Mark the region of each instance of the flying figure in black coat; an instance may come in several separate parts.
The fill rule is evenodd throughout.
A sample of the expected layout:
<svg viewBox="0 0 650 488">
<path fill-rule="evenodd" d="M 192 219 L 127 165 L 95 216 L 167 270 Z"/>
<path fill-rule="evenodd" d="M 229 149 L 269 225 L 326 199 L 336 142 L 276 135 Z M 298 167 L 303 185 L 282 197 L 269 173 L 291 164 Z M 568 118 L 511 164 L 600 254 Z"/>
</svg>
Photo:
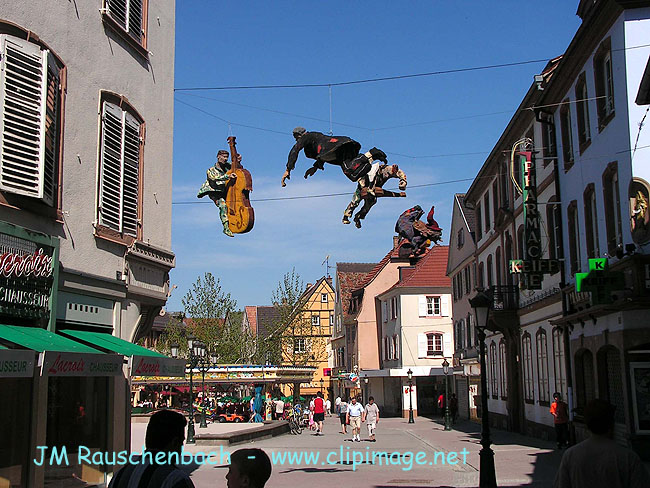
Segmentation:
<svg viewBox="0 0 650 488">
<path fill-rule="evenodd" d="M 286 187 L 286 180 L 290 179 L 290 173 L 294 169 L 300 151 L 304 150 L 305 157 L 316 160 L 313 166 L 305 172 L 304 179 L 314 175 L 318 169 L 324 170 L 324 163 L 340 166 L 347 177 L 354 182 L 359 182 L 363 185 L 362 181 L 371 169 L 373 160 L 381 161 L 387 163 L 386 153 L 374 147 L 364 154 L 359 153 L 361 146 L 357 141 L 345 136 L 331 136 L 318 132 L 308 132 L 302 127 L 296 127 L 293 132 L 296 142 L 289 154 L 286 169 L 282 177 L 281 185 Z"/>
</svg>

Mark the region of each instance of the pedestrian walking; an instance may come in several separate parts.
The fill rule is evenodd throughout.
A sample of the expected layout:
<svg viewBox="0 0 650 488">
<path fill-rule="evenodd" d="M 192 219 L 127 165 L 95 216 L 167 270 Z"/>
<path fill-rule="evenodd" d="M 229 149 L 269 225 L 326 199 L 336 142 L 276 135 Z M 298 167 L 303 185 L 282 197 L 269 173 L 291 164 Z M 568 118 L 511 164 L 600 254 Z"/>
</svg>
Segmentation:
<svg viewBox="0 0 650 488">
<path fill-rule="evenodd" d="M 323 394 L 319 391 L 315 400 L 314 401 L 314 421 L 317 426 L 317 430 L 316 435 L 323 435 L 322 428 L 323 430 L 323 426 L 325 411 L 325 403 L 323 399 Z"/>
<path fill-rule="evenodd" d="M 365 420 L 367 426 L 369 437 L 369 442 L 376 442 L 375 433 L 376 427 L 379 421 L 379 409 L 376 403 L 374 403 L 374 397 L 370 396 L 368 400 L 368 404 L 365 406 L 363 418 L 362 420 Z"/>
<path fill-rule="evenodd" d="M 127 488 L 131 486 L 136 486 L 144 488 L 155 488 L 164 486 L 171 488 L 194 488 L 194 485 L 187 474 L 170 461 L 174 458 L 180 459 L 183 448 L 183 442 L 185 438 L 185 427 L 187 423 L 184 416 L 177 412 L 170 410 L 160 410 L 152 415 L 147 426 L 145 441 L 146 451 L 152 456 L 145 456 L 139 461 L 125 466 L 113 477 L 108 488 Z M 159 459 L 159 453 L 164 453 L 163 460 Z"/>
<path fill-rule="evenodd" d="M 348 407 L 347 420 L 351 426 L 353 435 L 352 441 L 360 442 L 360 435 L 362 416 L 364 409 L 362 405 L 357 402 L 356 397 L 351 397 L 351 403 Z"/>
<path fill-rule="evenodd" d="M 331 416 L 332 415 L 331 408 L 331 402 L 329 398 L 330 397 L 328 397 L 325 403 L 326 412 L 327 416 Z"/>
<path fill-rule="evenodd" d="M 556 433 L 556 439 L 558 450 L 564 447 L 568 447 L 568 405 L 562 401 L 561 394 L 556 391 L 553 396 L 554 402 L 551 404 L 550 411 L 554 418 L 554 425 Z"/>
<path fill-rule="evenodd" d="M 591 432 L 591 437 L 568 449 L 563 455 L 559 469 L 555 479 L 554 488 L 645 488 L 650 486 L 650 475 L 637 454 L 631 450 L 618 444 L 613 438 L 615 419 L 615 407 L 603 400 L 598 399 L 588 403 L 584 410 L 584 417 L 587 428 Z"/>
<path fill-rule="evenodd" d="M 339 412 L 339 417 L 341 425 L 341 429 L 340 433 L 347 434 L 347 426 L 349 421 L 347 416 L 348 408 L 348 404 L 344 396 L 340 401 L 338 406 Z"/>
<path fill-rule="evenodd" d="M 455 423 L 458 417 L 458 400 L 455 393 L 452 393 L 450 399 L 450 409 L 451 419 L 453 423 Z"/>
<path fill-rule="evenodd" d="M 285 403 L 281 398 L 275 401 L 275 419 L 280 421 L 283 417 L 284 410 L 285 406 Z"/>
</svg>

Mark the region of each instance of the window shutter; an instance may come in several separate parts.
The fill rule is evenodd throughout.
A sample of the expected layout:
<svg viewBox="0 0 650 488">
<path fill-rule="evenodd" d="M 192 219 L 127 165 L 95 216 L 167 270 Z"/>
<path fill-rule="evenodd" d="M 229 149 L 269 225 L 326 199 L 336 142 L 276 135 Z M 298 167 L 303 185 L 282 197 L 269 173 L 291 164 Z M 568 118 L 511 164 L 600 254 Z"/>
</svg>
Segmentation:
<svg viewBox="0 0 650 488">
<path fill-rule="evenodd" d="M 418 334 L 418 357 L 422 358 L 427 356 L 427 335 L 423 333 L 419 333 L 421 334 Z"/>
<path fill-rule="evenodd" d="M 126 234 L 137 237 L 138 215 L 139 185 L 140 140 L 140 124 L 137 119 L 127 112 L 125 112 L 124 125 L 124 164 L 123 187 L 123 220 L 122 231 Z"/>
<path fill-rule="evenodd" d="M 127 10 L 127 0 L 107 0 L 107 7 L 111 17 L 126 30 L 127 26 L 127 19 L 128 15 Z"/>
<path fill-rule="evenodd" d="M 142 0 L 105 0 L 110 16 L 134 38 L 141 42 L 142 34 L 142 21 L 143 11 Z"/>
<path fill-rule="evenodd" d="M 424 318 L 427 314 L 427 310 L 426 297 L 424 296 L 420 296 L 418 297 L 419 303 L 419 316 Z"/>
<path fill-rule="evenodd" d="M 382 343 L 383 341 L 382 354 L 384 362 L 386 359 L 387 361 L 387 348 L 386 337 L 384 337 Z"/>
<path fill-rule="evenodd" d="M 395 351 L 395 358 L 397 361 L 400 357 L 399 344 L 399 337 L 398 335 L 394 335 Z"/>
<path fill-rule="evenodd" d="M 35 44 L 11 36 L 1 35 L 0 43 L 0 190 L 36 198 L 43 198 L 44 162 L 47 85 L 47 69 L 48 51 L 43 51 Z"/>
<path fill-rule="evenodd" d="M 452 334 L 448 332 L 444 332 L 446 333 L 443 333 L 443 356 L 445 357 L 449 357 L 453 356 L 452 338 Z"/>
<path fill-rule="evenodd" d="M 59 147 L 58 141 L 59 129 L 58 125 L 59 119 L 60 87 L 60 79 L 59 70 L 53 55 L 48 52 L 46 99 L 44 155 L 43 188 L 43 199 L 49 206 L 54 204 L 58 183 L 55 179 L 58 165 Z"/>
<path fill-rule="evenodd" d="M 113 104 L 107 102 L 103 103 L 102 120 L 101 161 L 99 207 L 99 223 L 114 230 L 120 232 L 122 228 L 122 206 L 121 201 L 122 183 L 122 162 L 123 150 L 122 137 L 123 133 L 122 112 L 120 108 Z"/>
<path fill-rule="evenodd" d="M 443 295 L 440 297 L 441 301 L 441 316 L 449 316 L 449 295 Z"/>
<path fill-rule="evenodd" d="M 387 303 L 386 301 L 382 301 L 382 312 L 383 322 L 387 322 L 388 320 L 388 316 Z"/>
</svg>

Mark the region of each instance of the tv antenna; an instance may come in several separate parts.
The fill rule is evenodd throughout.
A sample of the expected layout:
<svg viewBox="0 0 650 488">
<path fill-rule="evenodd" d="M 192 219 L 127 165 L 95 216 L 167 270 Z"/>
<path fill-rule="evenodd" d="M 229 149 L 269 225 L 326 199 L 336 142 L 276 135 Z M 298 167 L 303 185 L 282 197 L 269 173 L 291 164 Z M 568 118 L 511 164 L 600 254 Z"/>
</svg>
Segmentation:
<svg viewBox="0 0 650 488">
<path fill-rule="evenodd" d="M 329 268 L 330 269 L 334 267 L 329 265 L 329 261 L 330 255 L 327 255 L 325 259 L 321 264 L 322 266 L 325 265 L 326 267 L 326 278 L 330 278 L 329 272 Z"/>
</svg>

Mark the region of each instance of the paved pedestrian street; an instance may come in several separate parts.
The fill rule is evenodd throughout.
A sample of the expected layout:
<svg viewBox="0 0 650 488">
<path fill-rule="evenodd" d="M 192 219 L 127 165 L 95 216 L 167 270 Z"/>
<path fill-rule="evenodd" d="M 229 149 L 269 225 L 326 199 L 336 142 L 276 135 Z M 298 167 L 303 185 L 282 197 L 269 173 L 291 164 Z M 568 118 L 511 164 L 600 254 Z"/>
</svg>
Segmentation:
<svg viewBox="0 0 650 488">
<path fill-rule="evenodd" d="M 264 449 L 273 461 L 273 473 L 266 487 L 273 488 L 301 486 L 311 488 L 346 486 L 363 487 L 478 487 L 480 424 L 463 422 L 454 425 L 454 430 L 445 432 L 440 422 L 421 417 L 413 424 L 408 424 L 406 420 L 394 418 L 381 419 L 378 426 L 376 443 L 369 443 L 365 423 L 362 427 L 362 442 L 351 442 L 351 434 L 343 435 L 338 432 L 340 425 L 334 417 L 326 417 L 323 436 L 317 436 L 307 430 L 297 437 L 289 434 L 224 448 L 231 452 L 239 448 L 256 447 Z M 530 438 L 516 434 L 494 430 L 493 435 L 497 479 L 499 487 L 530 486 L 551 486 L 563 452 L 554 450 L 554 443 Z M 197 487 L 225 487 L 226 466 L 205 464 L 190 466 L 192 479 Z M 192 453 L 212 451 L 220 452 L 220 446 L 186 446 L 186 450 Z M 388 466 L 385 455 L 378 456 L 380 452 L 388 452 Z"/>
</svg>

